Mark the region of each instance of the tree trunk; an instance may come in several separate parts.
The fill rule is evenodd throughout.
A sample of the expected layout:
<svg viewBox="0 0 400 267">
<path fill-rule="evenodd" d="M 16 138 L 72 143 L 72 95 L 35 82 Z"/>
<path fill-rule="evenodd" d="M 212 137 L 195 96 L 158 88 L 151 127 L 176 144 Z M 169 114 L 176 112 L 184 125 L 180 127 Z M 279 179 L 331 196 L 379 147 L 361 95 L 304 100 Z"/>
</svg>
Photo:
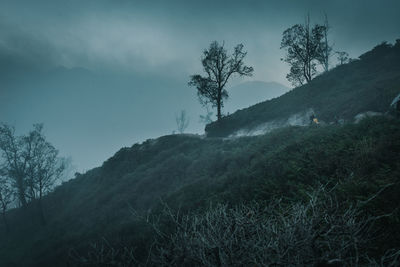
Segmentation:
<svg viewBox="0 0 400 267">
<path fill-rule="evenodd" d="M 6 200 L 2 198 L 1 194 L 0 196 L 1 203 L 2 209 L 2 215 L 5 227 L 6 232 L 9 232 L 9 225 L 6 217 L 6 213 L 7 207 Z"/>
<path fill-rule="evenodd" d="M 23 208 L 25 208 L 27 207 L 27 203 L 25 195 L 25 189 L 23 181 L 23 178 L 17 178 L 17 183 L 18 197 L 21 204 Z"/>
<path fill-rule="evenodd" d="M 221 117 L 221 107 L 220 102 L 218 102 L 217 111 L 217 121 L 220 121 Z"/>
<path fill-rule="evenodd" d="M 42 199 L 40 198 L 39 197 L 38 204 L 38 210 L 41 224 L 44 225 L 46 225 L 46 219 L 45 221 L 44 211 L 42 203 Z"/>
<path fill-rule="evenodd" d="M 2 214 L 5 227 L 6 228 L 6 232 L 9 232 L 9 226 L 6 216 L 6 211 L 4 207 L 2 213 Z"/>
<path fill-rule="evenodd" d="M 27 203 L 24 191 L 23 191 L 20 189 L 18 189 L 18 191 L 19 199 L 23 208 L 26 208 L 27 207 Z"/>
<path fill-rule="evenodd" d="M 217 102 L 217 121 L 221 121 L 220 120 L 222 116 L 221 115 L 221 99 L 222 101 L 221 97 L 222 99 L 221 91 L 223 90 L 219 89 L 218 91 Z"/>
</svg>

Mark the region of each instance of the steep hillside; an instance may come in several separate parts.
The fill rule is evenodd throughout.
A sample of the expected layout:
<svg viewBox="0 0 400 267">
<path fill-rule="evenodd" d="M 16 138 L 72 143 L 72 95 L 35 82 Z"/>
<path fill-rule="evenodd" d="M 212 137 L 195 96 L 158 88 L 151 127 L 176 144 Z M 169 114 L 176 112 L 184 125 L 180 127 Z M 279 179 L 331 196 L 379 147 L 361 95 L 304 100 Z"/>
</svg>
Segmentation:
<svg viewBox="0 0 400 267">
<path fill-rule="evenodd" d="M 247 82 L 244 82 L 233 87 L 228 89 L 229 95 L 229 99 L 224 104 L 224 113 L 232 113 L 239 109 L 247 108 L 258 103 L 278 97 L 290 90 L 289 88 L 281 84 L 274 82 L 251 81 Z"/>
<path fill-rule="evenodd" d="M 342 181 L 341 193 L 354 199 L 365 199 L 378 191 L 383 186 L 390 183 L 397 184 L 378 197 L 369 213 L 378 214 L 391 212 L 398 207 L 400 192 L 399 182 L 400 172 L 400 122 L 378 116 L 355 125 L 316 127 L 288 127 L 266 135 L 228 140 L 216 139 L 202 139 L 196 136 L 174 135 L 151 140 L 122 149 L 100 167 L 81 175 L 57 188 L 45 201 L 47 225 L 41 227 L 35 218 L 18 210 L 9 211 L 8 216 L 12 226 L 11 231 L 0 239 L 0 260 L 6 266 L 75 266 L 70 251 L 85 251 L 91 242 L 105 239 L 112 244 L 122 243 L 134 247 L 136 260 L 145 261 L 152 238 L 151 228 L 134 219 L 133 210 L 140 214 L 149 209 L 157 212 L 161 197 L 172 208 L 180 208 L 182 212 L 200 210 L 212 203 L 237 203 L 268 200 L 276 195 L 292 201 L 307 198 L 306 192 L 321 183 L 334 183 Z M 398 245 L 400 234 L 394 225 L 399 217 L 396 212 L 397 219 L 387 221 L 385 227 L 390 233 L 385 232 L 382 249 Z"/>
<path fill-rule="evenodd" d="M 337 67 L 317 77 L 310 83 L 294 89 L 280 97 L 255 105 L 246 109 L 240 110 L 231 115 L 225 117 L 219 122 L 214 122 L 206 126 L 207 136 L 224 136 L 235 135 L 238 131 L 251 132 L 261 125 L 281 121 L 286 121 L 292 116 L 314 113 L 317 118 L 328 123 L 338 120 L 353 120 L 354 116 L 360 113 L 368 111 L 381 112 L 386 112 L 392 100 L 400 91 L 400 40 L 394 45 L 383 43 L 372 50 L 360 56 L 359 60 Z"/>
</svg>

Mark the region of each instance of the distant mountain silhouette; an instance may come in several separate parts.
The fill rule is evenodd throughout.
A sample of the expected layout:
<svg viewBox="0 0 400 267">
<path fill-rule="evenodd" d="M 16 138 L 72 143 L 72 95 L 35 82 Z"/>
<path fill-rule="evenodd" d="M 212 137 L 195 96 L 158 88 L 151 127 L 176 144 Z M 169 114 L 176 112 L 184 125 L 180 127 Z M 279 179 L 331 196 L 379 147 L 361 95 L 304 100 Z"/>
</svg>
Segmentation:
<svg viewBox="0 0 400 267">
<path fill-rule="evenodd" d="M 7 121 L 29 122 L 27 126 L 34 122 L 43 122 L 48 130 L 49 138 L 57 138 L 56 146 L 64 153 L 73 158 L 79 170 L 91 168 L 100 164 L 104 158 L 108 157 L 122 146 L 154 137 L 170 133 L 176 129 L 175 114 L 184 108 L 191 120 L 187 132 L 203 132 L 204 124 L 199 122 L 199 115 L 205 113 L 198 101 L 195 90 L 187 87 L 187 77 L 183 76 L 180 81 L 169 77 L 160 77 L 149 74 L 109 72 L 82 68 L 69 68 L 61 66 L 49 70 L 16 70 L 0 76 L 0 98 L 2 102 L 0 106 L 1 119 Z M 30 107 L 28 112 L 22 107 Z M 115 127 L 119 131 L 109 131 Z M 80 143 L 70 143 L 74 139 Z M 94 156 L 90 151 L 97 151 Z M 83 143 L 86 149 L 82 151 Z M 21 128 L 21 124 L 16 127 Z"/>
</svg>

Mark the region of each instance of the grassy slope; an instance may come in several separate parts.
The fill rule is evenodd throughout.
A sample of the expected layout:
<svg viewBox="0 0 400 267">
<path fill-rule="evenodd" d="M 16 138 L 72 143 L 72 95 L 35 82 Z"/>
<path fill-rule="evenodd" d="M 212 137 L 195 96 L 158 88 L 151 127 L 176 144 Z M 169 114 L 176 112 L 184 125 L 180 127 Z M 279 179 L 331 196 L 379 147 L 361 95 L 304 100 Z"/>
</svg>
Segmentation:
<svg viewBox="0 0 400 267">
<path fill-rule="evenodd" d="M 219 122 L 215 122 L 207 125 L 206 130 L 208 136 L 227 136 L 242 128 L 251 128 L 268 121 L 281 118 L 286 118 L 293 114 L 312 108 L 315 110 L 317 117 L 321 120 L 328 122 L 334 121 L 335 117 L 339 119 L 352 120 L 358 113 L 369 111 L 386 112 L 392 100 L 400 91 L 400 41 L 395 46 L 380 45 L 361 56 L 359 60 L 335 68 L 317 77 L 310 83 L 289 92 L 278 98 L 263 102 L 246 109 L 240 110 L 229 116 L 225 117 Z"/>
<path fill-rule="evenodd" d="M 134 222 L 129 207 L 139 210 L 151 208 L 157 209 L 158 198 L 162 197 L 173 207 L 181 206 L 183 210 L 203 208 L 210 203 L 223 202 L 235 203 L 253 200 L 265 200 L 277 195 L 290 199 L 301 199 L 312 186 L 320 182 L 344 180 L 343 193 L 362 198 L 378 190 L 382 184 L 400 181 L 400 122 L 380 117 L 366 120 L 357 125 L 315 127 L 288 127 L 263 136 L 225 141 L 218 139 L 202 139 L 186 136 L 168 136 L 123 149 L 101 166 L 61 186 L 46 199 L 48 223 L 44 228 L 26 220 L 21 224 L 21 216 L 17 210 L 9 214 L 14 229 L 1 242 L 0 259 L 9 264 L 18 263 L 54 266 L 55 262 L 66 260 L 70 248 L 84 248 L 89 242 L 105 236 L 113 241 L 134 243 L 136 247 L 145 247 L 149 238 L 147 230 Z M 387 212 L 398 206 L 400 189 L 397 185 L 374 204 L 376 213 Z M 146 253 L 138 249 L 138 258 Z M 393 230 L 392 236 L 399 237 L 399 233 Z M 399 241 L 391 240 L 392 245 Z"/>
</svg>

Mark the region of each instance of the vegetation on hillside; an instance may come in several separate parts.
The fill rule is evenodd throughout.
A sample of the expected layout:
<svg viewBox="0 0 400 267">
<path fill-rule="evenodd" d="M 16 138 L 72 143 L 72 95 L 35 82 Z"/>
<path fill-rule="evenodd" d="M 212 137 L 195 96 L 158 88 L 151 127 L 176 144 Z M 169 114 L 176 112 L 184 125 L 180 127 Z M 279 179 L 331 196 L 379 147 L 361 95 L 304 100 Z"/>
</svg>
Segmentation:
<svg viewBox="0 0 400 267">
<path fill-rule="evenodd" d="M 0 241 L 1 250 L 0 258 L 11 266 L 17 262 L 35 266 L 58 265 L 62 266 L 72 261 L 71 252 L 83 256 L 92 243 L 104 239 L 114 247 L 134 248 L 135 260 L 144 263 L 156 235 L 151 227 L 144 220 L 138 220 L 133 211 L 141 217 L 154 217 L 163 210 L 160 198 L 173 210 L 180 210 L 181 214 L 195 211 L 199 214 L 207 211 L 210 205 L 225 204 L 231 206 L 257 202 L 261 204 L 278 197 L 285 203 L 294 203 L 307 201 L 309 193 L 322 184 L 332 186 L 337 183 L 336 192 L 340 205 L 346 205 L 347 201 L 363 201 L 380 192 L 365 208 L 370 216 L 391 215 L 379 221 L 374 247 L 367 253 L 380 258 L 388 249 L 399 247 L 400 233 L 397 226 L 399 219 L 398 207 L 400 192 L 399 178 L 400 174 L 400 122 L 382 116 L 363 120 L 359 124 L 337 125 L 322 127 L 287 127 L 262 136 L 240 138 L 231 140 L 209 139 L 183 135 L 166 136 L 122 149 L 100 167 L 90 171 L 62 185 L 44 199 L 48 221 L 47 227 L 38 227 L 28 220 L 21 210 L 13 210 L 8 213 L 12 227 L 9 234 Z"/>
<path fill-rule="evenodd" d="M 261 204 L 256 202 L 251 204 L 229 207 L 225 204 L 212 207 L 204 213 L 179 216 L 166 207 L 164 213 L 170 220 L 174 229 L 172 233 L 160 231 L 157 225 L 154 227 L 158 237 L 153 244 L 151 255 L 151 262 L 156 265 L 167 266 L 270 266 L 356 266 L 360 264 L 394 266 L 400 258 L 400 250 L 390 249 L 376 259 L 372 256 L 375 246 L 377 230 L 374 225 L 384 218 L 392 216 L 392 213 L 372 216 L 362 207 L 379 194 L 379 192 L 366 201 L 350 202 L 339 200 L 334 193 L 335 188 L 328 191 L 322 186 L 309 195 L 309 200 L 304 203 L 299 201 L 285 203 L 278 199 L 273 199 Z"/>
<path fill-rule="evenodd" d="M 377 46 L 372 50 L 360 56 L 360 59 L 347 64 L 341 65 L 317 77 L 310 83 L 294 89 L 280 97 L 260 103 L 249 108 L 243 109 L 223 118 L 218 122 L 214 122 L 206 126 L 206 132 L 208 137 L 223 136 L 228 136 L 241 129 L 250 129 L 269 121 L 287 118 L 292 115 L 312 108 L 317 118 L 328 123 L 340 120 L 352 121 L 355 116 L 360 113 L 370 111 L 385 113 L 389 108 L 390 103 L 400 90 L 400 39 L 394 45 L 383 43 Z"/>
<path fill-rule="evenodd" d="M 325 25 L 321 25 L 315 24 L 312 28 L 310 22 L 310 17 L 308 14 L 304 24 L 297 24 L 285 30 L 283 36 L 281 43 L 281 49 L 287 50 L 283 60 L 290 65 L 290 71 L 286 78 L 295 86 L 299 86 L 310 82 L 317 73 L 317 65 L 321 64 L 326 72 L 329 68 L 329 61 L 330 53 L 332 49 L 328 42 L 328 28 L 329 30 L 327 19 Z"/>
<path fill-rule="evenodd" d="M 66 166 L 66 161 L 58 156 L 58 150 L 50 143 L 46 139 L 43 133 L 43 124 L 35 124 L 33 129 L 27 135 L 17 136 L 13 127 L 5 124 L 0 124 L 0 200 L 2 204 L 4 224 L 8 225 L 5 211 L 12 202 L 17 203 L 25 210 L 29 202 L 30 203 L 37 206 L 38 215 L 43 225 L 46 223 L 42 202 L 44 196 L 54 188 L 56 182 L 62 175 Z"/>
<path fill-rule="evenodd" d="M 210 105 L 217 108 L 217 120 L 219 121 L 222 117 L 222 109 L 224 105 L 224 101 L 228 98 L 229 94 L 225 87 L 230 79 L 234 76 L 252 76 L 253 72 L 253 67 L 246 66 L 244 63 L 244 59 L 248 53 L 243 50 L 243 44 L 238 44 L 234 49 L 233 53 L 229 55 L 223 44 L 221 46 L 216 40 L 210 44 L 209 49 L 204 50 L 201 62 L 203 67 L 203 71 L 207 74 L 203 76 L 197 74 L 191 76 L 188 85 L 196 88 L 200 103 L 205 106 Z"/>
</svg>

